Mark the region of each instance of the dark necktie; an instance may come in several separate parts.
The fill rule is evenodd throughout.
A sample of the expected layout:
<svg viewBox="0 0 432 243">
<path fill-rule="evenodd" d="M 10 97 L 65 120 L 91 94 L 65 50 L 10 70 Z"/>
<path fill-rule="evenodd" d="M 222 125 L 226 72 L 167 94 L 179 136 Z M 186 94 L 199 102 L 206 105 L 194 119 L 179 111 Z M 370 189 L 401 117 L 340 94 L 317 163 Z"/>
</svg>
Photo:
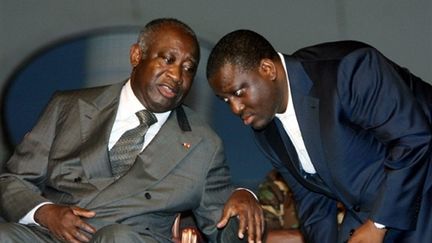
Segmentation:
<svg viewBox="0 0 432 243">
<path fill-rule="evenodd" d="M 146 110 L 142 110 L 135 113 L 139 120 L 140 121 L 140 125 L 123 133 L 119 140 L 116 143 L 109 152 L 111 167 L 113 176 L 120 176 L 126 172 L 134 163 L 143 146 L 144 142 L 144 136 L 150 126 L 158 121 L 154 114 Z"/>
</svg>

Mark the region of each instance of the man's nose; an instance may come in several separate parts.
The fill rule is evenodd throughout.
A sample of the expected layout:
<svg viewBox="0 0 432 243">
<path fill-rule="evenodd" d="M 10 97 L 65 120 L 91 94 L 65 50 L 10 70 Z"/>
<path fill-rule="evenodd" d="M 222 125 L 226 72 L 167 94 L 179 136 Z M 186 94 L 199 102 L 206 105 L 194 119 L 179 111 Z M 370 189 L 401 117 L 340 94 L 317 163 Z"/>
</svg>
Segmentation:
<svg viewBox="0 0 432 243">
<path fill-rule="evenodd" d="M 181 83 L 182 72 L 182 68 L 178 65 L 174 65 L 170 67 L 168 71 L 168 75 L 171 79 L 177 83 Z"/>
<path fill-rule="evenodd" d="M 230 101 L 231 105 L 231 109 L 233 113 L 237 115 L 241 115 L 242 112 L 245 106 L 238 100 L 236 99 L 234 99 Z"/>
</svg>

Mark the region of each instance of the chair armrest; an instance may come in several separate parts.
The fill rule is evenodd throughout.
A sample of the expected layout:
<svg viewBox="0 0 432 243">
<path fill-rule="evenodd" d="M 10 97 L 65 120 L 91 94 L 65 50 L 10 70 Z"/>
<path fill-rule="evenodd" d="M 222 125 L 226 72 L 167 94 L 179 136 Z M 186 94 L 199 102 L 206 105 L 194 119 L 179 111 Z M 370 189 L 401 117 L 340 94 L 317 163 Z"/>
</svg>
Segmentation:
<svg viewBox="0 0 432 243">
<path fill-rule="evenodd" d="M 181 221 L 182 215 L 179 213 L 176 217 L 172 229 L 172 238 L 173 242 L 178 243 L 205 243 L 203 235 L 200 233 L 199 229 L 195 226 L 183 226 L 181 225 Z"/>
</svg>

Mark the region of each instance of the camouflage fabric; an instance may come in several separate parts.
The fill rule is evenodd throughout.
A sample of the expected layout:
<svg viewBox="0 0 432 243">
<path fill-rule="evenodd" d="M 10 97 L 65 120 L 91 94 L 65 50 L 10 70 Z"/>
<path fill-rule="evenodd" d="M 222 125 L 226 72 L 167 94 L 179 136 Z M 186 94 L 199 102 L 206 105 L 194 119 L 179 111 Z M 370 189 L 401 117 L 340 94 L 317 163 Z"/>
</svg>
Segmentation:
<svg viewBox="0 0 432 243">
<path fill-rule="evenodd" d="M 295 203 L 290 189 L 281 176 L 276 170 L 272 170 L 267 175 L 264 182 L 259 185 L 257 195 L 263 209 L 267 230 L 286 229 L 299 229 L 299 223 L 295 207 Z"/>
</svg>

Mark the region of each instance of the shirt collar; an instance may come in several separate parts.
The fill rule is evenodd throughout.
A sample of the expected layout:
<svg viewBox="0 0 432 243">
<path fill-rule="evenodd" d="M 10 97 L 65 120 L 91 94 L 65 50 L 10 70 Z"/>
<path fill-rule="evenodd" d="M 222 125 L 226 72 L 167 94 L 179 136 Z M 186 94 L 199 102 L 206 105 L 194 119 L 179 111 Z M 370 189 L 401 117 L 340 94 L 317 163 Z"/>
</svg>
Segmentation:
<svg viewBox="0 0 432 243">
<path fill-rule="evenodd" d="M 291 116 L 295 115 L 295 112 L 293 104 L 291 91 L 290 86 L 289 78 L 286 66 L 285 59 L 282 53 L 278 52 L 278 54 L 279 56 L 285 72 L 287 83 L 287 88 L 288 96 L 287 107 L 284 113 L 280 114 L 276 114 L 276 117 L 280 118 L 284 116 Z"/>
<path fill-rule="evenodd" d="M 121 120 L 129 118 L 130 116 L 134 116 L 135 118 L 135 113 L 146 108 L 138 99 L 135 95 L 133 91 L 130 83 L 131 83 L 130 79 L 129 79 L 124 86 L 121 92 L 120 99 L 119 108 L 118 112 L 117 117 L 121 119 Z M 167 119 L 171 111 L 166 111 L 168 112 L 158 113 L 154 113 L 159 123 L 160 121 L 162 125 Z"/>
</svg>

